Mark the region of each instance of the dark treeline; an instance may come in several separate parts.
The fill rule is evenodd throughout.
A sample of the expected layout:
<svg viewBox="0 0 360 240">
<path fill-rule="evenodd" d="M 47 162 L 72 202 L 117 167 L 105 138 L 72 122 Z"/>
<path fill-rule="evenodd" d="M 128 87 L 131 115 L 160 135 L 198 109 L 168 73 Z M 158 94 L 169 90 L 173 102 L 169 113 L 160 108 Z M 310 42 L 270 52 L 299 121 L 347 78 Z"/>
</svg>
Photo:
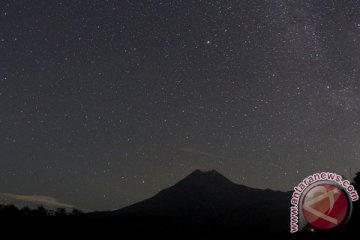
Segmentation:
<svg viewBox="0 0 360 240">
<path fill-rule="evenodd" d="M 49 239 L 68 236 L 80 236 L 85 231 L 85 227 L 87 224 L 85 214 L 79 210 L 75 209 L 68 213 L 64 208 L 59 208 L 55 210 L 49 210 L 41 206 L 31 210 L 28 206 L 20 209 L 13 205 L 0 205 L 0 239 L 14 239 L 20 237 L 37 237 L 43 239 L 47 238 Z"/>
<path fill-rule="evenodd" d="M 100 217 L 95 214 L 87 214 L 75 209 L 68 211 L 61 208 L 54 210 L 48 210 L 41 206 L 37 208 L 33 209 L 26 207 L 20 209 L 12 205 L 0 205 L 0 239 L 13 239 L 29 237 L 33 237 L 37 239 L 66 239 L 70 238 L 81 239 L 114 239 L 128 239 L 137 237 L 169 239 L 232 239 L 235 237 L 238 239 L 249 239 L 248 235 L 263 237 L 267 239 L 348 239 L 359 234 L 360 218 L 360 203 L 358 201 L 353 204 L 353 212 L 350 221 L 344 226 L 331 231 L 302 232 L 297 234 L 290 234 L 287 232 L 279 232 L 275 226 L 280 223 L 275 220 L 267 225 L 269 226 L 258 226 L 250 225 L 246 226 L 237 224 L 238 220 L 224 216 L 219 217 L 221 221 L 204 218 L 191 221 L 192 217 L 189 217 L 190 221 L 181 221 L 175 218 L 170 219 L 156 218 L 152 218 L 141 216 L 128 216 L 120 218 L 115 218 L 103 216 Z M 353 183 L 356 189 L 360 190 L 360 173 L 358 173 L 354 179 Z M 238 216 L 239 220 L 243 216 Z M 289 229 L 286 225 L 284 229 Z"/>
<path fill-rule="evenodd" d="M 4 217 L 16 216 L 17 217 L 30 217 L 28 218 L 35 217 L 55 217 L 76 216 L 82 216 L 84 215 L 82 211 L 77 209 L 72 209 L 72 211 L 70 212 L 63 208 L 58 208 L 54 210 L 47 209 L 41 205 L 36 208 L 32 208 L 32 209 L 28 207 L 19 208 L 12 204 L 8 205 L 0 204 L 0 208 L 1 216 Z"/>
</svg>

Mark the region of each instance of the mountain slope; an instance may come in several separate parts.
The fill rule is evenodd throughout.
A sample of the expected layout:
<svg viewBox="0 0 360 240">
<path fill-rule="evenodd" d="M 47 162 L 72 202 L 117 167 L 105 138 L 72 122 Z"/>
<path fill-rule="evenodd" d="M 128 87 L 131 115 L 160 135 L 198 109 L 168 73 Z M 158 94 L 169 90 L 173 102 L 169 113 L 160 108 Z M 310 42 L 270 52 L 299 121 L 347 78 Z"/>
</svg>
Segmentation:
<svg viewBox="0 0 360 240">
<path fill-rule="evenodd" d="M 95 215 L 104 218 L 118 219 L 129 225 L 129 218 L 135 224 L 142 223 L 142 225 L 156 227 L 161 226 L 162 229 L 172 228 L 176 225 L 181 225 L 184 229 L 193 228 L 197 229 L 202 227 L 206 229 L 212 228 L 224 231 L 242 230 L 251 231 L 255 231 L 260 228 L 275 232 L 279 232 L 288 233 L 290 197 L 290 193 L 280 192 L 269 190 L 262 190 L 250 188 L 242 185 L 235 184 L 216 171 L 210 171 L 204 172 L 197 170 L 171 187 L 161 191 L 153 197 L 116 211 L 97 213 Z"/>
<path fill-rule="evenodd" d="M 180 216 L 215 215 L 233 215 L 245 207 L 249 207 L 258 209 L 270 205 L 277 206 L 279 202 L 285 204 L 284 209 L 288 204 L 288 194 L 266 190 L 261 190 L 249 188 L 241 185 L 238 185 L 230 181 L 216 171 L 204 172 L 197 170 L 173 186 L 160 192 L 151 198 L 120 210 L 115 213 L 130 214 L 153 215 L 157 216 L 173 214 Z"/>
</svg>

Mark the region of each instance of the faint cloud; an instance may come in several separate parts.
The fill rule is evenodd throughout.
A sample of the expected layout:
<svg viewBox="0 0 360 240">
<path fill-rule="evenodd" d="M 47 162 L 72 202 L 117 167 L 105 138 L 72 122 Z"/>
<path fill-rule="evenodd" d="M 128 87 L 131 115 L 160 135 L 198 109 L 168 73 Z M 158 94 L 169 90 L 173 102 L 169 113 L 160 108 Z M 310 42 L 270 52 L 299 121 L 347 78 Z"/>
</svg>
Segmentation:
<svg viewBox="0 0 360 240">
<path fill-rule="evenodd" d="M 55 198 L 49 196 L 37 195 L 22 195 L 6 193 L 0 193 L 0 198 L 6 199 L 8 201 L 18 201 L 30 203 L 34 204 L 38 204 L 47 206 L 52 207 L 72 208 L 76 208 L 75 206 L 61 202 Z"/>
</svg>

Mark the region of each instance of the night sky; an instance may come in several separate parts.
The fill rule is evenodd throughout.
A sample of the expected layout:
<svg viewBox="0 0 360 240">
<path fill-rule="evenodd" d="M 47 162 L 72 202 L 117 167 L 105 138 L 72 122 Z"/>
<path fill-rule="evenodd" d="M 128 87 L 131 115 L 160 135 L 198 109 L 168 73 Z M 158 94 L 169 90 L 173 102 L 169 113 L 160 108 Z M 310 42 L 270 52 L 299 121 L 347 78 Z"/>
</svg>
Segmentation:
<svg viewBox="0 0 360 240">
<path fill-rule="evenodd" d="M 116 209 L 146 198 L 175 183 L 196 169 L 216 169 L 234 182 L 252 187 L 289 190 L 305 177 L 317 171 L 334 171 L 351 179 L 360 166 L 360 2 L 347 0 L 193 0 L 105 0 L 0 0 L 0 194 L 33 195 L 51 196 L 56 201 L 89 210 Z"/>
</svg>

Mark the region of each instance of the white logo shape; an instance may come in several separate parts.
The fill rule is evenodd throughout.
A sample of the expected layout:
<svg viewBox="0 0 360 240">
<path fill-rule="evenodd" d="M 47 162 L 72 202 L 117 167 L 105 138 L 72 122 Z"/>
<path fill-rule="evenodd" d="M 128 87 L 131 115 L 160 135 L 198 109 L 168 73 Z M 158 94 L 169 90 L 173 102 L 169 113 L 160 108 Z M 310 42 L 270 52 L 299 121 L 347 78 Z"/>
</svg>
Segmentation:
<svg viewBox="0 0 360 240">
<path fill-rule="evenodd" d="M 316 192 L 322 192 L 322 194 L 311 199 L 312 200 L 305 201 L 303 207 L 305 210 L 318 217 L 334 224 L 338 223 L 337 219 L 336 219 L 325 214 L 313 208 L 312 205 L 321 201 L 324 199 L 328 198 L 330 203 L 328 210 L 327 208 L 325 212 L 330 213 L 333 208 L 335 200 L 334 195 L 338 194 L 339 189 L 334 189 L 330 191 L 327 191 L 325 187 L 321 186 L 316 187 Z M 309 193 L 310 197 L 314 194 L 311 192 Z"/>
</svg>

